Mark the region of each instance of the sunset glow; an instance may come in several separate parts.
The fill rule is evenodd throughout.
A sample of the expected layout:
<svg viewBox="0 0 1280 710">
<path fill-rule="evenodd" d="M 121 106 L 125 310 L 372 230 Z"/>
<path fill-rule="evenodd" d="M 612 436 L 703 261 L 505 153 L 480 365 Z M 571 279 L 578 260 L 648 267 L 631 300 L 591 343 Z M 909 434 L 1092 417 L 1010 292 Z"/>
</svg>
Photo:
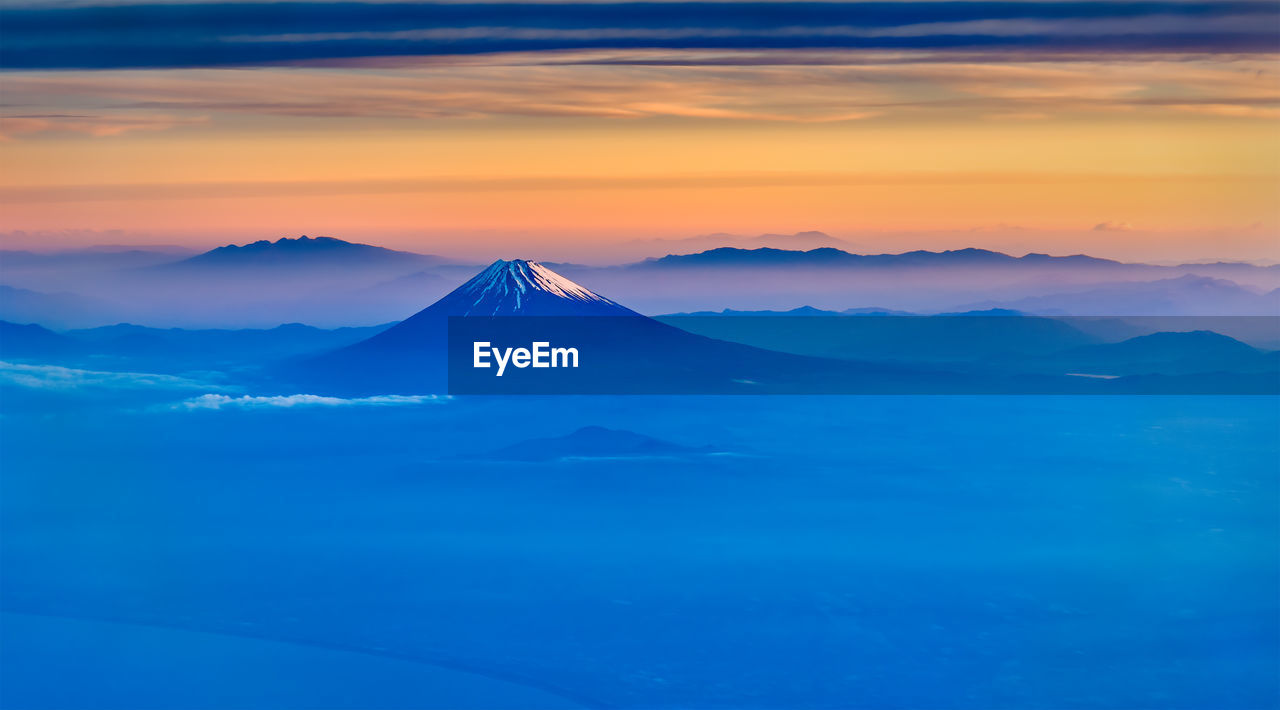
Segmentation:
<svg viewBox="0 0 1280 710">
<path fill-rule="evenodd" d="M 707 47 L 659 33 L 653 47 L 609 47 L 618 33 L 592 33 L 602 46 L 451 54 L 433 49 L 416 56 L 290 56 L 233 66 L 182 66 L 108 50 L 104 64 L 70 72 L 37 52 L 12 51 L 5 83 L 0 201 L 7 247 L 35 248 L 111 242 L 210 245 L 286 235 L 325 234 L 430 252 L 490 256 L 536 239 L 541 255 L 608 257 L 610 244 L 635 238 L 822 230 L 876 251 L 970 246 L 1160 260 L 1217 257 L 1263 260 L 1278 258 L 1280 154 L 1278 64 L 1265 44 L 1243 50 L 1179 45 L 1151 20 L 1149 50 L 1089 46 L 1088 32 L 1118 33 L 1135 20 L 1093 16 L 1073 19 L 992 19 L 980 37 L 1057 36 L 1051 47 L 944 49 L 930 46 L 815 49 L 814 38 L 779 47 Z M 957 28 L 881 22 L 874 31 L 846 29 L 855 39 L 951 37 Z M 356 36 L 315 34 L 233 39 L 290 53 Z M 1254 6 L 1242 5 L 1205 21 L 1224 33 L 1243 32 Z M 440 28 L 391 37 L 396 41 L 439 42 Z M 471 28 L 490 42 L 535 34 Z M 360 41 L 390 41 L 375 31 Z"/>
</svg>

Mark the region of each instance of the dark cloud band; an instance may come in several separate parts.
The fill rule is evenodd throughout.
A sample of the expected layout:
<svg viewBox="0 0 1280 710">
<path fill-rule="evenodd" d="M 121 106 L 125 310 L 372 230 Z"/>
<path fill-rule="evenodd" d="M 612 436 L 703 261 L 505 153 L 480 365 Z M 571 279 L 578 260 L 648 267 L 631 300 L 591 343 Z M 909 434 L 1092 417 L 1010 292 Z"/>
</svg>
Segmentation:
<svg viewBox="0 0 1280 710">
<path fill-rule="evenodd" d="M 421 56 L 521 51 L 604 49 L 972 49 L 1067 52 L 1267 52 L 1280 50 L 1280 3 L 1261 2 L 907 2 L 599 3 L 510 4 L 290 3 L 200 3 L 63 7 L 11 7 L 0 10 L 0 65 L 7 70 L 149 68 L 245 65 L 394 56 Z"/>
</svg>

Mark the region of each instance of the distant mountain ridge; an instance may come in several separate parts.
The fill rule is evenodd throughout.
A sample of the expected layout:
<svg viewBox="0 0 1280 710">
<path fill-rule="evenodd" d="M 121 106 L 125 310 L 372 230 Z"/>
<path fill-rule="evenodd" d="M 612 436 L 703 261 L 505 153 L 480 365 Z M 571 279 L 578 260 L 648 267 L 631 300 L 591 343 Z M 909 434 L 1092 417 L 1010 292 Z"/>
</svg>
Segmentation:
<svg viewBox="0 0 1280 710">
<path fill-rule="evenodd" d="M 722 247 L 692 254 L 672 255 L 647 260 L 631 266 L 639 268 L 657 266 L 770 266 L 774 265 L 837 266 L 919 266 L 962 265 L 1059 264 L 1100 266 L 1105 265 L 1123 266 L 1122 262 L 1083 255 L 1058 256 L 1036 253 L 1016 257 L 1000 252 L 976 248 L 941 251 L 916 250 L 895 254 L 858 254 L 831 247 L 818 248 L 804 251 L 769 248 L 745 249 L 730 247 Z"/>
<path fill-rule="evenodd" d="M 1129 263 L 1083 255 L 1055 256 L 1039 253 L 1016 256 L 987 249 L 917 250 L 894 254 L 863 254 L 828 246 L 805 251 L 771 246 L 752 249 L 725 247 L 616 265 L 542 264 L 594 293 L 607 293 L 637 311 L 651 314 L 725 309 L 750 312 L 785 311 L 801 305 L 838 313 L 933 313 L 1000 308 L 1043 314 L 1156 315 L 1274 315 L 1280 296 L 1280 267 L 1226 262 L 1175 266 Z M 185 259 L 173 254 L 81 250 L 71 255 L 10 254 L 0 260 L 5 290 L 0 291 L 0 318 L 61 328 L 104 325 L 123 321 L 193 328 L 270 327 L 283 322 L 305 322 L 328 328 L 400 320 L 448 293 L 452 285 L 474 276 L 480 268 L 431 255 L 396 250 L 329 237 L 302 236 L 223 246 Z M 827 236 L 818 233 L 776 235 L 784 246 Z M 1186 280 L 1160 286 L 1148 285 L 1189 275 L 1210 280 Z"/>
<path fill-rule="evenodd" d="M 309 265 L 343 263 L 348 265 L 411 264 L 422 266 L 448 263 L 443 257 L 400 251 L 323 236 L 314 238 L 304 235 L 296 238 L 283 237 L 275 241 L 261 240 L 247 244 L 222 246 L 169 265 L 173 268 L 224 266 L 249 267 L 299 267 Z"/>
<path fill-rule="evenodd" d="M 658 317 L 696 317 L 709 316 L 765 317 L 846 316 L 913 316 L 917 314 L 904 311 L 876 308 L 851 308 L 838 311 L 818 308 L 807 305 L 784 311 L 776 310 L 757 310 L 753 311 L 730 309 L 723 309 L 719 311 L 701 311 L 666 314 Z"/>
<path fill-rule="evenodd" d="M 822 247 L 805 250 L 764 247 L 757 248 L 720 247 L 697 252 L 653 257 L 625 266 L 634 267 L 671 266 L 749 266 L 800 265 L 823 266 L 914 266 L 919 267 L 961 265 L 1043 265 L 1109 267 L 1144 267 L 1155 269 L 1256 270 L 1280 274 L 1280 265 L 1259 266 L 1245 262 L 1190 263 L 1171 266 L 1156 265 L 1139 262 L 1125 262 L 1082 254 L 1059 256 L 1035 252 L 1018 257 L 1003 252 L 974 247 L 940 251 L 916 250 L 897 253 L 861 254 L 833 247 Z"/>
<path fill-rule="evenodd" d="M 0 359 L 38 359 L 46 362 L 99 368 L 119 366 L 160 371 L 230 367 L 242 371 L 259 368 L 266 362 L 348 345 L 375 335 L 393 324 L 365 327 L 322 329 L 295 323 L 286 324 L 268 329 L 165 329 L 145 327 L 126 323 L 57 333 L 37 325 L 26 325 L 0 320 Z"/>
<path fill-rule="evenodd" d="M 1222 372 L 1273 373 L 1280 379 L 1280 351 L 1264 352 L 1238 340 L 1215 332 L 1198 330 L 1182 332 L 1160 332 L 1136 337 L 1115 343 L 1087 345 L 1046 356 L 1023 361 L 1020 366 L 1052 372 L 1065 372 L 1111 377 L 1154 374 L 1175 375 Z"/>
<path fill-rule="evenodd" d="M 35 324 L 21 324 L 0 320 L 0 359 L 11 360 L 33 359 L 52 360 L 79 353 L 82 349 L 79 343 L 70 338 Z"/>
<path fill-rule="evenodd" d="M 1058 256 L 1034 252 L 1019 257 L 987 249 L 971 248 L 941 251 L 916 250 L 895 254 L 857 254 L 833 248 L 807 250 L 719 248 L 691 254 L 674 254 L 611 267 L 565 267 L 562 273 L 596 290 L 607 292 L 645 313 L 664 313 L 730 309 L 752 311 L 787 310 L 803 304 L 831 312 L 869 306 L 884 310 L 929 313 L 998 308 L 1033 311 L 1018 304 L 1019 300 L 1104 284 L 1148 282 L 1191 275 L 1219 279 L 1227 278 L 1245 290 L 1269 291 L 1280 287 L 1280 267 L 1246 264 L 1213 264 L 1169 266 L 1124 262 L 1082 254 Z M 1215 310 L 1213 302 L 1190 312 L 1158 311 L 1170 314 L 1246 315 L 1260 312 L 1244 298 L 1246 310 Z M 1115 315 L 1151 314 L 1143 309 L 1128 309 L 1119 301 Z"/>
<path fill-rule="evenodd" d="M 122 306 L 111 311 L 112 318 L 79 319 L 78 324 L 103 325 L 123 321 L 194 328 L 271 327 L 283 322 L 305 322 L 329 328 L 401 320 L 412 308 L 444 292 L 444 283 L 433 283 L 430 277 L 399 283 L 380 290 L 373 287 L 413 274 L 453 264 L 449 259 L 329 238 L 302 236 L 219 247 L 179 261 L 102 273 L 92 279 L 66 280 L 65 290 L 107 296 Z"/>
<path fill-rule="evenodd" d="M 491 323 L 487 316 L 567 316 L 571 318 L 519 318 L 536 338 L 570 343 L 593 357 L 589 371 L 543 370 L 537 375 L 544 382 L 554 379 L 565 393 L 651 393 L 686 389 L 704 393 L 759 393 L 836 382 L 859 382 L 879 388 L 912 379 L 918 372 L 907 366 L 861 366 L 855 363 L 783 353 L 697 335 L 639 314 L 572 281 L 538 263 L 523 260 L 497 261 L 443 298 L 395 326 L 365 341 L 307 360 L 288 363 L 280 372 L 281 379 L 343 393 L 425 393 L 447 391 L 450 317 L 477 316 L 476 322 Z M 491 373 L 462 367 L 458 372 L 485 387 L 500 386 L 502 392 L 538 392 L 543 385 L 530 378 L 531 390 L 512 390 L 506 387 L 519 373 L 509 372 L 507 380 L 496 380 Z M 952 382 L 947 374 L 924 373 L 925 379 Z M 513 331 L 498 329 L 504 337 Z"/>
<path fill-rule="evenodd" d="M 762 247 L 789 250 L 808 250 L 830 247 L 841 249 L 854 249 L 856 245 L 846 240 L 837 238 L 820 231 L 812 230 L 786 234 L 763 234 L 755 236 L 746 236 L 721 232 L 685 238 L 665 239 L 636 239 L 619 245 L 624 254 L 632 258 L 651 256 L 656 250 L 665 250 L 671 253 L 681 249 L 685 253 L 725 247 L 745 249 L 753 249 Z"/>
</svg>

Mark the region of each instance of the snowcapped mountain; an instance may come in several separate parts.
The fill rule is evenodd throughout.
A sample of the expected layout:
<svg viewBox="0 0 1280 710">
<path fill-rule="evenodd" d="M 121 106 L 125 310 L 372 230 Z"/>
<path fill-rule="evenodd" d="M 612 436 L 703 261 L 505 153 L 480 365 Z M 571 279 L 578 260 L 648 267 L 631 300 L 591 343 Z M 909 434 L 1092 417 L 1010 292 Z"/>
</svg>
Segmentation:
<svg viewBox="0 0 1280 710">
<path fill-rule="evenodd" d="M 500 259 L 439 300 L 385 331 L 348 349 L 369 349 L 373 350 L 443 348 L 449 316 L 641 316 L 635 312 L 571 281 L 535 261 L 526 261 L 521 258 L 505 261 Z"/>
<path fill-rule="evenodd" d="M 499 260 L 430 307 L 411 318 L 407 323 L 421 316 L 505 316 L 522 315 L 539 316 L 638 315 L 632 311 L 560 275 L 539 263 L 518 259 L 509 261 Z"/>
<path fill-rule="evenodd" d="M 853 387 L 875 391 L 902 386 L 920 375 L 910 367 L 849 362 L 776 352 L 694 334 L 637 313 L 570 280 L 536 262 L 499 260 L 435 303 L 397 325 L 362 342 L 291 365 L 278 379 L 322 393 L 350 394 L 443 392 L 456 384 L 459 392 L 492 393 L 660 393 L 664 392 L 715 393 L 811 392 Z M 448 367 L 453 356 L 470 363 L 472 338 L 496 343 L 545 341 L 581 350 L 582 368 L 511 371 L 500 381 L 488 370 Z M 450 343 L 450 317 L 470 317 L 476 329 L 457 343 Z M 926 372 L 922 387 L 931 388 L 950 376 Z M 490 316 L 530 316 L 497 325 Z"/>
<path fill-rule="evenodd" d="M 1179 383 L 1092 379 L 1045 373 L 957 372 L 921 362 L 905 362 L 895 359 L 849 360 L 847 351 L 818 356 L 783 352 L 715 338 L 712 334 L 691 332 L 637 313 L 566 278 L 536 262 L 499 260 L 430 306 L 397 325 L 367 339 L 320 356 L 292 362 L 274 373 L 277 384 L 290 390 L 341 395 L 450 393 L 485 394 L 601 394 L 930 393 L 1076 392 L 1163 391 Z M 537 343 L 574 351 L 572 366 L 538 365 L 525 349 L 524 364 L 515 364 L 503 377 L 479 362 L 478 345 L 510 352 Z M 1249 392 L 1275 385 L 1250 372 L 1188 385 L 1196 391 Z M 977 318 L 974 322 L 1023 321 L 1016 318 Z M 1053 322 L 1028 318 L 1030 325 Z M 857 323 L 868 319 L 832 319 Z M 728 322 L 741 319 L 707 319 Z"/>
<path fill-rule="evenodd" d="M 633 316 L 639 321 L 659 324 L 558 274 L 537 262 L 516 259 L 496 261 L 478 274 L 431 305 L 391 328 L 371 338 L 291 366 L 287 378 L 311 381 L 345 391 L 440 391 L 445 373 L 444 367 L 449 317 L 530 316 Z"/>
<path fill-rule="evenodd" d="M 447 317 L 473 316 L 639 316 L 635 312 L 560 275 L 537 262 L 517 260 L 499 260 L 433 304 L 370 340 L 352 347 L 372 347 L 376 348 L 408 346 L 419 347 L 444 342 Z"/>
</svg>

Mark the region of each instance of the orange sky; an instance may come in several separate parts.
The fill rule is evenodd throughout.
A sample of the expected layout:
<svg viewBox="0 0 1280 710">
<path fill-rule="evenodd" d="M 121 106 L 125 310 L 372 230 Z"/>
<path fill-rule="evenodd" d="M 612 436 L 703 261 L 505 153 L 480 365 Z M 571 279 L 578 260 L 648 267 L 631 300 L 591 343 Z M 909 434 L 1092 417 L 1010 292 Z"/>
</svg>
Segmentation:
<svg viewBox="0 0 1280 710">
<path fill-rule="evenodd" d="M 618 66 L 525 64 L 510 56 L 468 60 L 459 66 L 406 62 L 389 66 L 13 73 L 3 77 L 7 101 L 39 109 L 1 120 L 0 224 L 6 247 L 66 246 L 94 242 L 217 244 L 297 234 L 328 235 L 436 253 L 489 256 L 522 249 L 522 256 L 608 258 L 608 244 L 641 237 L 682 237 L 721 231 L 748 234 L 816 229 L 849 239 L 871 252 L 971 246 L 1155 260 L 1280 257 L 1280 133 L 1271 104 L 1280 94 L 1272 56 L 1098 59 L 983 63 L 960 56 L 877 63 L 854 52 L 848 64 L 753 66 Z"/>
</svg>

